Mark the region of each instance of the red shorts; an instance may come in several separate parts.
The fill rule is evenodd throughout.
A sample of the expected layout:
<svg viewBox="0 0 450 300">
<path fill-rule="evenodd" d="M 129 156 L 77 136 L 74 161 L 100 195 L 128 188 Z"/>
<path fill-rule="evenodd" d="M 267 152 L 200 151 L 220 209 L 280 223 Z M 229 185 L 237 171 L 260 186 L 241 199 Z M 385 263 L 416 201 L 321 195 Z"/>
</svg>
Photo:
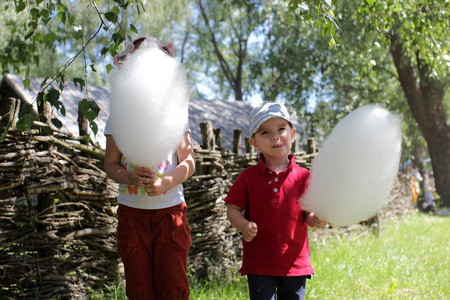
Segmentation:
<svg viewBox="0 0 450 300">
<path fill-rule="evenodd" d="M 117 247 L 125 267 L 126 287 L 126 294 L 129 299 L 184 299 L 188 300 L 190 292 L 187 274 L 187 264 L 188 250 L 192 243 L 186 214 L 187 210 L 185 202 L 178 205 L 164 209 L 152 210 L 137 209 L 119 204 L 118 212 Z"/>
</svg>

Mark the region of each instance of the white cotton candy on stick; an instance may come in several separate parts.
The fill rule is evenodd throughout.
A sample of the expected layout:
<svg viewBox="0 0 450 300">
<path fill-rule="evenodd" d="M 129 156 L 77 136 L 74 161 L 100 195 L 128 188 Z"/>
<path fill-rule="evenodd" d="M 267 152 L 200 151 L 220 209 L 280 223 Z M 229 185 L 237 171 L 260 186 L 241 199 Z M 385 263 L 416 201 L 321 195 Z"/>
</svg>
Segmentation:
<svg viewBox="0 0 450 300">
<path fill-rule="evenodd" d="M 319 218 L 337 226 L 347 226 L 355 224 L 375 215 L 380 208 L 386 203 L 398 170 L 401 150 L 401 117 L 381 107 L 373 105 L 367 105 L 354 110 L 337 124 L 325 141 L 319 152 L 318 156 L 312 161 L 310 181 L 304 196 L 298 200 L 303 210 L 314 212 Z"/>
<path fill-rule="evenodd" d="M 139 48 L 122 63 L 119 69 L 111 75 L 110 123 L 112 132 L 118 147 L 129 162 L 140 166 L 153 167 L 165 160 L 168 155 L 177 148 L 185 131 L 188 118 L 189 90 L 184 66 L 173 58 L 161 51 L 156 44 L 144 41 Z"/>
</svg>

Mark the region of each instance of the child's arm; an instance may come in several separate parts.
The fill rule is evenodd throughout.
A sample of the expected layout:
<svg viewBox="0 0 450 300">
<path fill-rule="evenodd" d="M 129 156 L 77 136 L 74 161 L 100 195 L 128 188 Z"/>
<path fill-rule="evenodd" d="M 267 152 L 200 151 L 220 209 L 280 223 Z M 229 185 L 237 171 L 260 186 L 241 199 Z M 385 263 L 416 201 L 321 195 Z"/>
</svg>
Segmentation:
<svg viewBox="0 0 450 300">
<path fill-rule="evenodd" d="M 326 226 L 327 222 L 328 221 L 321 220 L 314 214 L 316 213 L 304 211 L 304 215 L 307 223 L 310 227 L 324 228 Z"/>
<path fill-rule="evenodd" d="M 227 216 L 231 224 L 241 232 L 243 236 L 243 238 L 246 242 L 250 242 L 257 234 L 257 224 L 253 222 L 248 221 L 242 213 L 243 210 L 239 207 L 233 204 L 227 204 Z"/>
<path fill-rule="evenodd" d="M 146 184 L 146 191 L 149 196 L 153 196 L 161 194 L 182 183 L 195 173 L 195 164 L 194 153 L 190 139 L 190 132 L 186 132 L 177 150 L 177 154 L 179 163 L 175 169 L 171 173 L 166 176 L 162 178 L 156 177 L 152 178 L 148 184 Z"/>
<path fill-rule="evenodd" d="M 107 143 L 106 142 L 105 161 L 105 170 L 108 177 L 119 183 L 133 185 L 145 186 L 145 182 L 146 183 L 150 182 L 150 178 L 154 176 L 154 172 L 151 169 L 143 167 L 135 167 L 131 172 L 129 171 L 121 165 L 121 160 L 122 154 L 118 148 L 112 135 L 106 135 Z"/>
</svg>

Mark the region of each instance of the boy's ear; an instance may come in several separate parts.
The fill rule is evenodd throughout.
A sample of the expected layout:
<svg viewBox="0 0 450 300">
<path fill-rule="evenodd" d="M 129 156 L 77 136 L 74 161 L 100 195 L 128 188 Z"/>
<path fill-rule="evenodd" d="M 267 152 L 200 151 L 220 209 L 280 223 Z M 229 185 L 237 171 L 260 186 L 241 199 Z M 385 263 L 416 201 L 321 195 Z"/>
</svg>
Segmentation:
<svg viewBox="0 0 450 300">
<path fill-rule="evenodd" d="M 256 150 L 260 150 L 259 147 L 256 142 L 255 138 L 251 137 L 249 140 L 249 142 Z"/>
<path fill-rule="evenodd" d="M 296 128 L 292 128 L 291 132 L 292 136 L 292 138 L 295 138 Z"/>
</svg>

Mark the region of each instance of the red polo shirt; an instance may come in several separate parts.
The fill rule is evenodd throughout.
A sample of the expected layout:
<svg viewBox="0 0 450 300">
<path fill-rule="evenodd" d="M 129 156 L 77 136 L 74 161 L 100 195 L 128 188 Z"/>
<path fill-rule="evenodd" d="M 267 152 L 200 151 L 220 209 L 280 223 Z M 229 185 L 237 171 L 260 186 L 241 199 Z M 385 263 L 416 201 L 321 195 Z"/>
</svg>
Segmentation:
<svg viewBox="0 0 450 300">
<path fill-rule="evenodd" d="M 304 192 L 310 175 L 308 170 L 300 167 L 296 164 L 294 155 L 289 155 L 290 163 L 287 169 L 277 174 L 265 165 L 261 155 L 259 164 L 244 170 L 239 176 L 229 191 L 225 202 L 236 205 L 245 210 L 245 216 L 248 220 L 256 223 L 258 227 L 258 233 L 250 243 L 243 241 L 243 260 L 240 272 L 244 274 L 279 276 L 297 276 L 310 275 L 314 273 L 310 263 L 310 256 L 308 242 L 308 233 L 306 221 L 301 208 L 297 201 Z"/>
</svg>

